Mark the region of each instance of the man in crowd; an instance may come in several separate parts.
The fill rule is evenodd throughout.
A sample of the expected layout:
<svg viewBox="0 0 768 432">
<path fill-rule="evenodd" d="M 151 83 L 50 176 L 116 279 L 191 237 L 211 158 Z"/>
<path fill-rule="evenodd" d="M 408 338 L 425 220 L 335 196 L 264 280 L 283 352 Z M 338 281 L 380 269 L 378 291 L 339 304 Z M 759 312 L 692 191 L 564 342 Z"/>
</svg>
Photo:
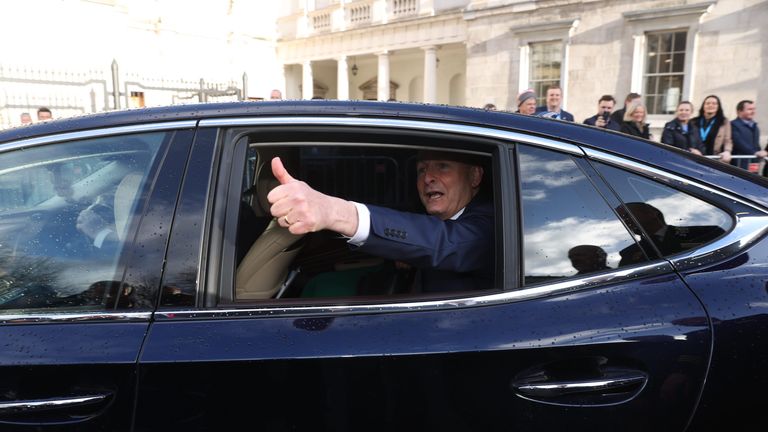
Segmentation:
<svg viewBox="0 0 768 432">
<path fill-rule="evenodd" d="M 45 121 L 50 120 L 54 117 L 52 117 L 52 113 L 50 109 L 46 107 L 40 107 L 37 111 L 37 117 L 38 121 Z"/>
<path fill-rule="evenodd" d="M 609 95 L 603 95 L 598 102 L 598 111 L 596 115 L 586 119 L 583 123 L 589 125 L 616 131 L 621 131 L 621 125 L 612 118 L 611 114 L 615 105 L 615 100 L 613 96 Z"/>
<path fill-rule="evenodd" d="M 270 94 L 270 100 L 280 100 L 282 99 L 282 95 L 281 91 L 277 89 L 273 89 Z"/>
<path fill-rule="evenodd" d="M 33 121 L 31 115 L 27 112 L 25 112 L 20 115 L 20 121 L 22 125 L 24 125 L 31 124 Z"/>
<path fill-rule="evenodd" d="M 562 110 L 562 88 L 558 85 L 552 85 L 547 88 L 546 93 L 546 106 L 537 107 L 535 114 L 538 116 L 574 122 L 574 118 L 572 114 L 566 111 Z"/>
<path fill-rule="evenodd" d="M 611 116 L 615 124 L 621 125 L 624 121 L 624 117 L 626 110 L 632 103 L 636 101 L 640 101 L 641 95 L 637 93 L 632 92 L 627 95 L 625 99 L 624 107 L 623 108 L 613 112 Z"/>
<path fill-rule="evenodd" d="M 528 115 L 535 115 L 536 109 L 536 96 L 535 92 L 531 89 L 527 89 L 520 94 L 517 99 L 518 107 L 517 113 Z"/>
<path fill-rule="evenodd" d="M 272 173 L 281 184 L 268 193 L 271 214 L 277 219 L 279 224 L 297 235 L 328 229 L 348 238 L 348 243 L 362 252 L 388 259 L 406 263 L 420 270 L 420 290 L 424 292 L 460 291 L 492 288 L 494 262 L 493 257 L 493 205 L 479 192 L 484 171 L 480 160 L 457 153 L 428 151 L 420 153 L 417 168 L 417 191 L 427 214 L 408 213 L 371 205 L 363 205 L 318 192 L 305 183 L 294 179 L 287 171 L 278 157 L 272 160 Z"/>
<path fill-rule="evenodd" d="M 753 155 L 757 158 L 764 158 L 768 156 L 768 152 L 762 149 L 759 143 L 760 132 L 757 124 L 754 120 L 756 110 L 755 103 L 750 100 L 742 100 L 737 105 L 737 118 L 731 121 L 732 138 L 733 146 L 733 155 Z M 738 164 L 743 168 L 747 167 L 746 162 Z M 737 162 L 743 162 L 744 160 L 737 160 Z"/>
</svg>

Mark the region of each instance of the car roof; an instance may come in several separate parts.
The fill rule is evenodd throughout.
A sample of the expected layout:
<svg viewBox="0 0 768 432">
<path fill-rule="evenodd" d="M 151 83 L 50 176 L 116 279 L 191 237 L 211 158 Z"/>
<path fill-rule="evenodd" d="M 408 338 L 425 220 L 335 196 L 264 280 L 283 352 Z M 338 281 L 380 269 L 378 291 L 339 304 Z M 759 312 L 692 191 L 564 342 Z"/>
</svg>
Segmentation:
<svg viewBox="0 0 768 432">
<path fill-rule="evenodd" d="M 91 129 L 175 121 L 247 117 L 291 116 L 316 116 L 395 119 L 431 121 L 478 126 L 487 126 L 549 138 L 619 155 L 678 174 L 683 177 L 704 182 L 738 195 L 768 208 L 767 181 L 760 177 L 717 161 L 707 160 L 666 145 L 576 123 L 499 111 L 440 105 L 394 102 L 319 100 L 282 100 L 193 104 L 124 110 L 85 115 L 8 129 L 0 132 L 0 147 L 6 142 L 62 133 L 74 132 Z"/>
</svg>

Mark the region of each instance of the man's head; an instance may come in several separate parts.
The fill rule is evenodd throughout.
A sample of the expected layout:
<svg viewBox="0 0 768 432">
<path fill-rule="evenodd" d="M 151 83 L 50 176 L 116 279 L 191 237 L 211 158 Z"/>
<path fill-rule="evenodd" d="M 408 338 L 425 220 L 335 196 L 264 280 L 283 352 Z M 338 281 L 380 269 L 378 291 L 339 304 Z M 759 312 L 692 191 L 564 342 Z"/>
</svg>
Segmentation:
<svg viewBox="0 0 768 432">
<path fill-rule="evenodd" d="M 546 103 L 548 111 L 553 112 L 559 112 L 561 108 L 562 98 L 562 88 L 558 85 L 552 85 L 547 88 L 546 95 Z"/>
<path fill-rule="evenodd" d="M 602 270 L 607 268 L 607 254 L 601 247 L 593 245 L 579 245 L 572 248 L 568 251 L 568 255 L 573 267 L 581 273 L 587 273 Z"/>
<path fill-rule="evenodd" d="M 30 124 L 33 122 L 32 118 L 30 114 L 26 112 L 25 112 L 20 115 L 20 120 L 22 125 Z"/>
<path fill-rule="evenodd" d="M 631 202 L 626 204 L 626 208 L 636 219 L 639 224 L 648 234 L 653 235 L 662 229 L 667 226 L 663 213 L 655 207 L 644 202 Z M 627 224 L 634 233 L 640 235 L 641 231 L 634 222 L 623 207 L 619 206 L 616 210 L 619 215 Z"/>
<path fill-rule="evenodd" d="M 754 102 L 750 100 L 741 100 L 737 105 L 737 114 L 740 119 L 748 121 L 753 121 L 756 111 L 756 107 Z"/>
<path fill-rule="evenodd" d="M 529 115 L 534 115 L 536 110 L 536 94 L 532 89 L 528 89 L 521 93 L 518 97 L 518 109 L 519 113 Z"/>
<path fill-rule="evenodd" d="M 466 156 L 457 153 L 428 151 L 420 153 L 417 165 L 417 187 L 420 199 L 427 212 L 444 220 L 448 220 L 468 204 L 479 190 L 484 170 L 479 163 Z"/>
<path fill-rule="evenodd" d="M 37 111 L 37 117 L 38 121 L 43 121 L 50 120 L 54 117 L 52 117 L 52 113 L 50 109 L 46 107 L 40 107 Z"/>
<path fill-rule="evenodd" d="M 280 100 L 282 99 L 282 95 L 281 91 L 277 89 L 273 89 L 270 94 L 270 100 Z"/>
<path fill-rule="evenodd" d="M 629 93 L 625 99 L 625 108 L 628 108 L 633 102 L 638 101 L 641 99 L 641 95 L 637 93 L 633 92 Z"/>
<path fill-rule="evenodd" d="M 611 114 L 615 106 L 615 100 L 613 96 L 609 95 L 603 95 L 598 102 L 598 115 L 602 115 L 606 113 Z"/>
</svg>

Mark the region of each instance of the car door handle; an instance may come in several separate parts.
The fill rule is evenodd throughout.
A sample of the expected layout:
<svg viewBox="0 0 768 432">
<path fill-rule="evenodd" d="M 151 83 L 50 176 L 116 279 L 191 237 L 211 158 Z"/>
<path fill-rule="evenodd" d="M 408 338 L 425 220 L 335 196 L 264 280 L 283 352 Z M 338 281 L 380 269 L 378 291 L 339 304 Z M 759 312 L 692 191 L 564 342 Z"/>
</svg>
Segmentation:
<svg viewBox="0 0 768 432">
<path fill-rule="evenodd" d="M 613 392 L 625 390 L 629 390 L 643 384 L 647 378 L 645 374 L 638 372 L 635 374 L 628 374 L 623 376 L 579 381 L 558 381 L 539 383 L 516 383 L 512 385 L 520 394 L 536 398 L 553 398 L 567 395 L 583 393 L 598 393 Z"/>
<path fill-rule="evenodd" d="M 56 410 L 80 407 L 90 405 L 100 404 L 106 401 L 111 397 L 111 393 L 98 394 L 45 399 L 24 400 L 0 403 L 0 415 L 17 414 L 28 414 L 51 410 Z"/>
</svg>

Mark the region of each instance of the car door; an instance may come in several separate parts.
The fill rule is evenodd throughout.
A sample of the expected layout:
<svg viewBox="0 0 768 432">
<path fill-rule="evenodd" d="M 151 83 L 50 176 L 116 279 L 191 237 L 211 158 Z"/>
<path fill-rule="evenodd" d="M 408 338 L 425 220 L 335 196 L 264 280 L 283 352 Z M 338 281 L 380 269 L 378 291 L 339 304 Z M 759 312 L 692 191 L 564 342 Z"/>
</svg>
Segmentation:
<svg viewBox="0 0 768 432">
<path fill-rule="evenodd" d="M 0 428 L 4 430 L 131 430 L 136 363 L 156 300 L 166 241 L 178 191 L 178 184 L 191 142 L 193 122 L 86 131 L 2 144 L 0 150 L 0 331 L 3 348 L 0 354 Z"/>
<path fill-rule="evenodd" d="M 271 430 L 552 430 L 683 430 L 693 412 L 704 380 L 711 341 L 704 309 L 670 266 L 620 216 L 623 205 L 585 159 L 578 147 L 515 133 L 463 125 L 417 121 L 285 117 L 287 118 L 202 121 L 190 164 L 195 175 L 186 177 L 171 238 L 161 302 L 140 359 L 136 430 L 239 428 L 247 427 Z M 408 158 L 426 147 L 448 149 L 486 158 L 485 171 L 495 211 L 495 272 L 492 289 L 449 294 L 379 291 L 378 269 L 348 285 L 349 267 L 334 266 L 330 275 L 313 273 L 333 251 L 322 247 L 338 239 L 323 237 L 317 253 L 308 259 L 317 237 L 307 239 L 298 255 L 305 254 L 297 276 L 292 269 L 277 292 L 261 299 L 243 298 L 235 280 L 242 202 L 256 203 L 245 195 L 261 165 L 248 169 L 249 148 L 267 161 L 277 155 L 316 188 L 378 203 L 397 196 L 394 206 L 406 204 L 414 183 Z M 302 295 L 291 295 L 297 284 L 303 286 Z M 268 205 L 256 216 L 269 218 Z M 381 177 L 402 179 L 378 184 Z M 186 222 L 206 218 L 202 226 Z"/>
</svg>

